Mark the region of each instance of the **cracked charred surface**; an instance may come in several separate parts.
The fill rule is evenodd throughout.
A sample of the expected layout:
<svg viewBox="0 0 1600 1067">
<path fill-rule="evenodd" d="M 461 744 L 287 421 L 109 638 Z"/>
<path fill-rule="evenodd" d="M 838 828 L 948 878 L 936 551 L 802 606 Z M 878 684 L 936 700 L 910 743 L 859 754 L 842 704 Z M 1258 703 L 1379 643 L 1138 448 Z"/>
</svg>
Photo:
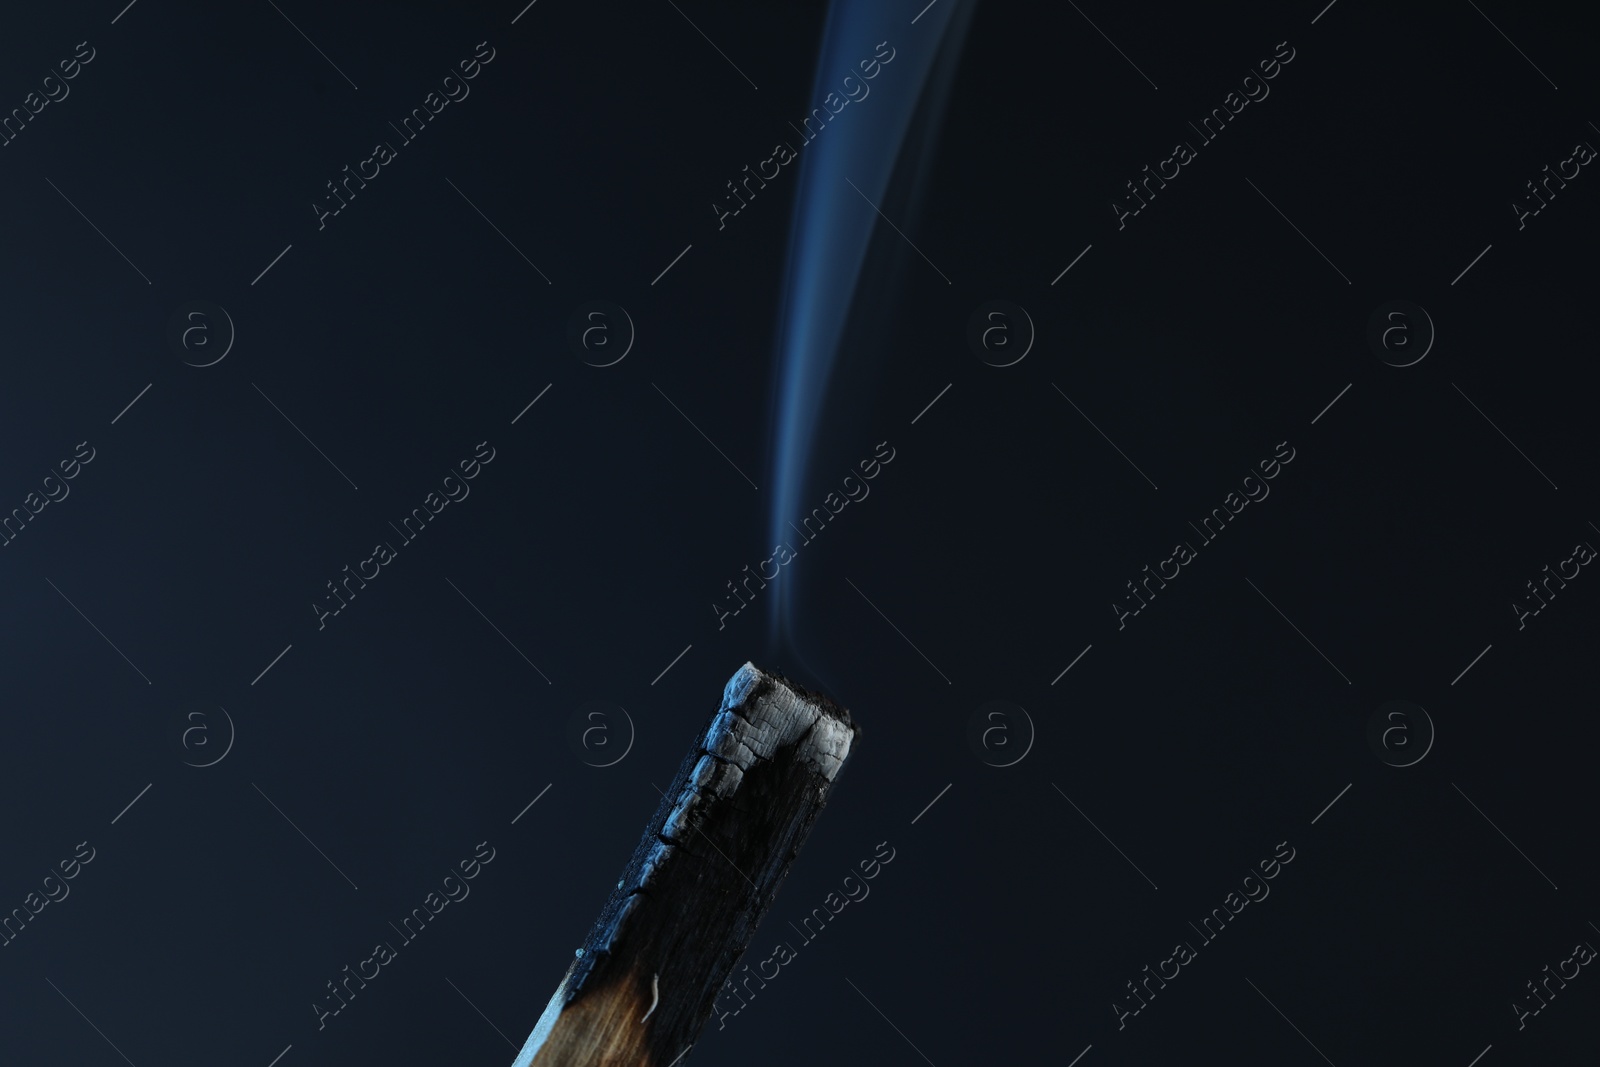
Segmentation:
<svg viewBox="0 0 1600 1067">
<path fill-rule="evenodd" d="M 715 997 L 747 947 L 824 804 L 857 733 L 848 711 L 822 696 L 747 663 L 726 684 L 721 707 L 686 756 L 585 943 L 536 1026 L 513 1067 L 672 1067 L 693 1043 L 712 1012 Z"/>
</svg>

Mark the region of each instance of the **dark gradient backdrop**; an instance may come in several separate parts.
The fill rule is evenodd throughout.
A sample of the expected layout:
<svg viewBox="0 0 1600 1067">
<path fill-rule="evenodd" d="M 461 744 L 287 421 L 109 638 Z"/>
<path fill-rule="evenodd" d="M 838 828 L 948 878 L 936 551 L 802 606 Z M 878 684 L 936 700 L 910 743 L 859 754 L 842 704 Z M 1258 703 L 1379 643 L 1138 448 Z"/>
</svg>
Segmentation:
<svg viewBox="0 0 1600 1067">
<path fill-rule="evenodd" d="M 864 735 L 748 957 L 798 951 L 739 1014 L 712 1021 L 686 1061 L 698 1064 L 1496 1064 L 1592 1062 L 1600 985 L 1583 964 L 1600 937 L 1593 791 L 1596 493 L 1593 381 L 1595 36 L 1570 5 L 1305 3 L 1137 6 L 898 0 L 831 14 L 822 3 L 753 6 L 712 0 L 352 5 L 74 2 L 7 10 L 0 35 L 0 184 L 5 358 L 0 383 L 4 740 L 0 747 L 0 1063 L 102 1065 L 510 1064 L 595 915 L 683 752 L 744 659 L 821 687 L 854 711 Z M 843 323 L 818 405 L 792 515 L 775 505 L 782 324 L 799 299 Z M 717 202 L 884 40 L 896 56 L 823 133 L 851 151 L 807 147 L 719 230 Z M 861 268 L 793 287 L 796 248 L 858 226 Z M 772 531 L 817 509 L 828 521 L 739 612 L 728 583 L 776 566 Z M 881 846 L 895 857 L 810 943 L 795 928 Z M 336 1016 L 328 986 L 388 940 L 398 951 Z M 455 94 L 408 144 L 395 125 L 435 92 Z M 408 943 L 399 921 L 445 891 L 456 896 Z M 377 170 L 336 215 L 325 182 Z M 340 609 L 328 586 L 349 568 L 372 578 Z M 469 883 L 444 880 L 476 852 L 493 857 Z M 399 522 L 438 509 L 409 542 Z"/>
</svg>

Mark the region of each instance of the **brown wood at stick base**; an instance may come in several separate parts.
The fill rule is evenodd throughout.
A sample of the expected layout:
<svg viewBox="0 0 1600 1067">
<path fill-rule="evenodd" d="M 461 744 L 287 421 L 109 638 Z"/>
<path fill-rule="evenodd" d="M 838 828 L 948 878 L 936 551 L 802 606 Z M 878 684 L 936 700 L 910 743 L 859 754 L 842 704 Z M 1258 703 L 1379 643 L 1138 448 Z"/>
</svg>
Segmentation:
<svg viewBox="0 0 1600 1067">
<path fill-rule="evenodd" d="M 715 997 L 747 947 L 824 804 L 858 732 L 847 709 L 747 662 L 726 684 L 722 704 L 681 765 L 602 913 L 512 1067 L 669 1067 L 681 1063 L 711 1015 Z"/>
</svg>

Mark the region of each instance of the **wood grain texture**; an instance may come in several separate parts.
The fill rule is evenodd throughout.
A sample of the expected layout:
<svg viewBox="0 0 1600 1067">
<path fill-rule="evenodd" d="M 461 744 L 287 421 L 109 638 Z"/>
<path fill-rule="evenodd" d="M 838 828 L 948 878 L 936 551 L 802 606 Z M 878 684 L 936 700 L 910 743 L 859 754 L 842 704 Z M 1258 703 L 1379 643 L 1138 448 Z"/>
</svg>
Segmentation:
<svg viewBox="0 0 1600 1067">
<path fill-rule="evenodd" d="M 727 683 L 721 705 L 684 760 L 592 930 L 517 1059 L 513 1067 L 671 1067 L 682 1062 L 710 1016 L 716 995 L 744 952 L 825 803 L 857 732 L 848 712 L 826 698 L 746 663 Z"/>
</svg>

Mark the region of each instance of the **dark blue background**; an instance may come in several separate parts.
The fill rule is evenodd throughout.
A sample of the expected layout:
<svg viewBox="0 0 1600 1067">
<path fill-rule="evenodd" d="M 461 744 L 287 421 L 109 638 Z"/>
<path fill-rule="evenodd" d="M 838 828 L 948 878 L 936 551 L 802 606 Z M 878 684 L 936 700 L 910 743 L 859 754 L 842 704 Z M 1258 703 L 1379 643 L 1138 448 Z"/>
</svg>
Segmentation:
<svg viewBox="0 0 1600 1067">
<path fill-rule="evenodd" d="M 210 5 L 115 1 L 9 12 L 0 42 L 0 108 L 15 106 L 83 39 L 97 56 L 0 156 L 5 369 L 0 377 L 0 508 L 11 509 L 85 439 L 96 457 L 1 555 L 1 911 L 16 907 L 83 840 L 97 856 L 0 956 L 2 1062 L 140 1064 L 280 1064 L 509 1063 L 544 1006 L 726 678 L 747 658 L 824 688 L 862 723 L 859 747 L 753 947 L 762 957 L 883 840 L 897 859 L 741 1016 L 707 1028 L 690 1060 L 715 1064 L 1058 1062 L 1275 1061 L 1385 1063 L 1551 1062 L 1595 1049 L 1596 979 L 1579 978 L 1520 1034 L 1509 1002 L 1595 930 L 1591 711 L 1596 597 L 1586 573 L 1519 633 L 1509 601 L 1594 531 L 1592 177 L 1587 170 L 1519 233 L 1509 202 L 1593 129 L 1592 35 L 1566 7 L 1483 9 L 1558 86 L 1549 84 L 1471 5 L 1319 5 L 977 7 L 923 193 L 883 207 L 951 283 L 880 225 L 815 458 L 815 501 L 882 440 L 897 458 L 780 578 L 799 594 L 787 641 L 755 610 L 715 626 L 723 584 L 767 556 L 773 334 L 796 185 L 791 177 L 720 233 L 706 204 L 811 106 L 824 7 L 540 1 L 511 26 L 520 5 Z M 1298 451 L 1271 491 L 1120 633 L 1110 603 L 1283 440 Z M 1272 889 L 1120 1033 L 1111 1003 L 1282 840 L 1298 851 Z M 1297 56 L 1227 131 L 1120 233 L 1108 203 L 1285 39 Z M 310 1006 L 483 840 L 497 851 L 471 890 L 320 1033 Z M 310 204 L 483 39 L 497 58 L 321 233 Z M 485 439 L 496 460 L 322 632 L 308 606 Z M 966 348 L 967 315 L 996 296 L 1028 308 L 1039 340 L 1022 364 L 997 370 Z M 1363 340 L 1370 311 L 1398 297 L 1427 307 L 1440 339 L 1420 365 L 1386 367 Z M 564 339 L 573 308 L 595 298 L 626 306 L 639 341 L 616 367 L 585 366 Z M 1390 698 L 1423 704 L 1439 734 L 1424 762 L 1396 770 L 1367 748 L 1367 718 Z M 997 770 L 966 746 L 968 717 L 991 697 L 1022 704 L 1038 729 L 1027 760 Z M 191 299 L 225 306 L 239 335 L 226 361 L 196 370 L 166 343 L 168 317 Z M 625 706 L 638 732 L 627 759 L 596 770 L 566 744 L 568 717 L 593 698 Z M 234 749 L 213 768 L 184 766 L 186 712 L 221 706 L 237 726 Z M 895 47 L 932 47 L 914 1 Z M 665 394 L 762 487 L 753 490 L 661 396 Z M 1053 382 L 1161 488 L 1154 490 L 1052 386 Z M 549 285 L 446 183 L 448 178 L 553 282 Z M 755 91 L 683 17 L 687 15 L 761 87 Z M 1246 182 L 1248 178 L 1339 268 L 1333 269 Z M 356 91 L 283 17 L 286 13 L 360 88 Z"/>
</svg>

